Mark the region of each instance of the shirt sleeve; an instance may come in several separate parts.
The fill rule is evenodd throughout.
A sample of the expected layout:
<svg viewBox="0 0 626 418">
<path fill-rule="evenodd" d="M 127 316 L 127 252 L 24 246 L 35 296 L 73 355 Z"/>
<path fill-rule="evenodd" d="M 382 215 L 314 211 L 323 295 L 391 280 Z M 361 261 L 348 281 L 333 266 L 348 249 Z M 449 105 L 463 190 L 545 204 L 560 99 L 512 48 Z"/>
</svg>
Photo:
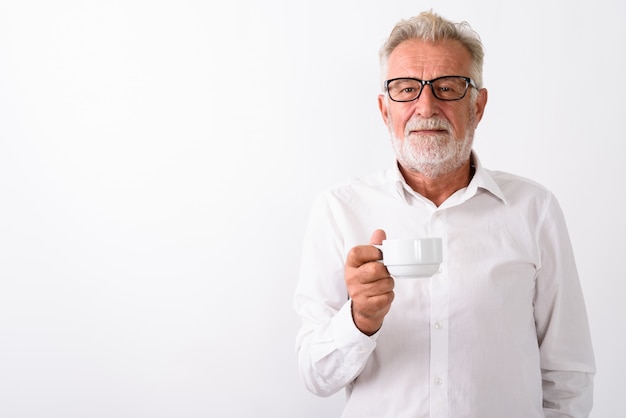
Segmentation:
<svg viewBox="0 0 626 418">
<path fill-rule="evenodd" d="M 352 319 L 351 306 L 344 279 L 344 246 L 340 228 L 330 200 L 321 196 L 313 205 L 304 241 L 301 259 L 299 279 L 294 298 L 294 307 L 302 322 L 296 341 L 296 347 L 299 369 L 306 386 L 312 392 L 321 396 L 329 396 L 347 386 L 361 373 L 376 345 L 377 334 L 369 337 L 357 329 Z"/>
<path fill-rule="evenodd" d="M 541 254 L 541 264 L 537 274 L 535 294 L 535 320 L 538 336 L 543 384 L 543 404 L 545 417 L 572 417 L 579 418 L 588 417 L 593 403 L 593 379 L 595 372 L 595 363 L 585 305 L 569 236 L 561 209 L 554 197 L 551 195 L 546 207 L 544 219 L 539 225 L 538 237 Z"/>
</svg>

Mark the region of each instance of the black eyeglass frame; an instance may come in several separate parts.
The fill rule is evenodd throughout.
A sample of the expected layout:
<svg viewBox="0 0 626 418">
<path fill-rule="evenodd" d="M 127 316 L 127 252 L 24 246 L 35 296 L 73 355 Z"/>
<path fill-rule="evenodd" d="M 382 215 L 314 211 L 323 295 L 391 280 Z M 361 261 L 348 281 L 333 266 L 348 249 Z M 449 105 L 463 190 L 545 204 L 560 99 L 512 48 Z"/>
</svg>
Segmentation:
<svg viewBox="0 0 626 418">
<path fill-rule="evenodd" d="M 476 88 L 478 88 L 475 82 L 471 78 L 463 76 L 457 75 L 448 75 L 439 77 L 429 80 L 423 80 L 415 78 L 409 77 L 400 77 L 387 80 L 384 83 L 385 93 L 386 91 L 387 95 L 392 101 L 404 103 L 413 101 L 418 100 L 424 90 L 424 85 L 430 85 L 433 96 L 439 100 L 446 101 L 455 101 L 463 99 L 465 97 L 470 86 Z M 462 96 L 458 98 L 454 99 L 447 99 L 438 97 L 436 93 L 432 83 L 444 78 L 451 78 L 449 77 L 460 78 L 466 81 L 466 85 L 465 90 Z M 388 87 L 390 83 L 397 80 L 413 80 L 419 82 L 421 85 L 420 91 L 416 97 L 410 100 L 396 100 L 390 95 Z"/>
</svg>

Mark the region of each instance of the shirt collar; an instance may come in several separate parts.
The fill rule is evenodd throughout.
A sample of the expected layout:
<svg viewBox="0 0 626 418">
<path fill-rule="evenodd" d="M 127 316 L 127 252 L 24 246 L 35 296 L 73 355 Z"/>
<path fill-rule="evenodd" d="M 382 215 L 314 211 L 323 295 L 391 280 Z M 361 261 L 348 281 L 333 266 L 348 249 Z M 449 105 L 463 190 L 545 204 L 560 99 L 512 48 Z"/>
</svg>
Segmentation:
<svg viewBox="0 0 626 418">
<path fill-rule="evenodd" d="M 489 171 L 483 167 L 476 153 L 472 150 L 471 158 L 475 169 L 475 173 L 470 183 L 463 194 L 465 201 L 477 194 L 479 190 L 484 190 L 492 194 L 506 204 L 506 199 L 501 189 Z M 398 167 L 398 162 L 394 159 L 393 169 L 388 172 L 391 178 L 399 195 L 404 201 L 408 203 L 410 194 L 414 196 L 418 195 L 406 182 Z"/>
<path fill-rule="evenodd" d="M 507 203 L 505 196 L 501 189 L 489 171 L 483 167 L 478 157 L 473 150 L 471 156 L 475 169 L 475 173 L 468 187 L 468 189 L 474 196 L 479 188 L 487 191 L 499 199 L 505 204 Z"/>
</svg>

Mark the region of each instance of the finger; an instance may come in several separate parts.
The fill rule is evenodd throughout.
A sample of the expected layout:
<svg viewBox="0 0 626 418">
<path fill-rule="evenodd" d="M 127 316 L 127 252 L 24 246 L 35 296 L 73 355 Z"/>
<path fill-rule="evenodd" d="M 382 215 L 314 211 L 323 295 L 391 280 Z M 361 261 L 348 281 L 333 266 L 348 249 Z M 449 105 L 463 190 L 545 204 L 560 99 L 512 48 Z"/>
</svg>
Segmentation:
<svg viewBox="0 0 626 418">
<path fill-rule="evenodd" d="M 382 279 L 391 278 L 391 276 L 386 268 L 383 263 L 379 262 L 379 260 L 375 260 L 374 262 L 369 262 L 362 265 L 353 273 L 355 277 L 359 283 L 372 283 Z"/>
<path fill-rule="evenodd" d="M 376 280 L 368 282 L 362 283 L 359 287 L 359 294 L 364 297 L 370 298 L 371 297 L 377 297 L 389 293 L 393 293 L 395 285 L 395 280 L 391 276 L 387 276 Z"/>
<path fill-rule="evenodd" d="M 381 229 L 376 229 L 372 234 L 370 240 L 370 244 L 373 245 L 378 245 L 382 244 L 382 241 L 386 239 L 386 235 L 385 231 Z"/>
<path fill-rule="evenodd" d="M 393 288 L 395 283 L 392 278 L 387 278 L 363 287 L 355 288 L 355 293 L 351 295 L 354 310 L 364 317 L 372 319 L 379 317 L 383 317 L 388 312 L 395 295 Z"/>
<path fill-rule="evenodd" d="M 385 231 L 381 229 L 377 229 L 372 234 L 370 240 L 369 245 L 365 246 L 356 246 L 352 248 L 348 254 L 346 261 L 346 266 L 353 267 L 358 267 L 368 262 L 380 260 L 382 259 L 382 254 L 380 250 L 371 248 L 372 245 L 380 245 L 385 238 L 386 240 L 386 235 Z"/>
<path fill-rule="evenodd" d="M 376 248 L 371 245 L 360 245 L 354 247 L 348 252 L 346 260 L 346 267 L 350 267 L 357 268 L 369 262 L 376 261 L 381 259 L 381 252 Z"/>
</svg>

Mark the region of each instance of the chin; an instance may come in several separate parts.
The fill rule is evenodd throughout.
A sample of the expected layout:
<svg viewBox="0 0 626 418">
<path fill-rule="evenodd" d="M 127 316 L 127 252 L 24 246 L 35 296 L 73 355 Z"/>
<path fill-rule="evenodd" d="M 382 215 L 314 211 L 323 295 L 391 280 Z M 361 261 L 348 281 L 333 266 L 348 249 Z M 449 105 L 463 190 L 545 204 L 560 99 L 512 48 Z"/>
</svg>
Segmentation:
<svg viewBox="0 0 626 418">
<path fill-rule="evenodd" d="M 400 154 L 396 157 L 402 167 L 410 171 L 416 172 L 427 178 L 435 179 L 436 178 L 442 177 L 453 172 L 463 166 L 469 158 L 469 155 L 465 157 L 454 156 L 448 159 L 435 161 L 428 161 L 420 160 L 418 161 L 413 158 L 404 158 Z"/>
</svg>

